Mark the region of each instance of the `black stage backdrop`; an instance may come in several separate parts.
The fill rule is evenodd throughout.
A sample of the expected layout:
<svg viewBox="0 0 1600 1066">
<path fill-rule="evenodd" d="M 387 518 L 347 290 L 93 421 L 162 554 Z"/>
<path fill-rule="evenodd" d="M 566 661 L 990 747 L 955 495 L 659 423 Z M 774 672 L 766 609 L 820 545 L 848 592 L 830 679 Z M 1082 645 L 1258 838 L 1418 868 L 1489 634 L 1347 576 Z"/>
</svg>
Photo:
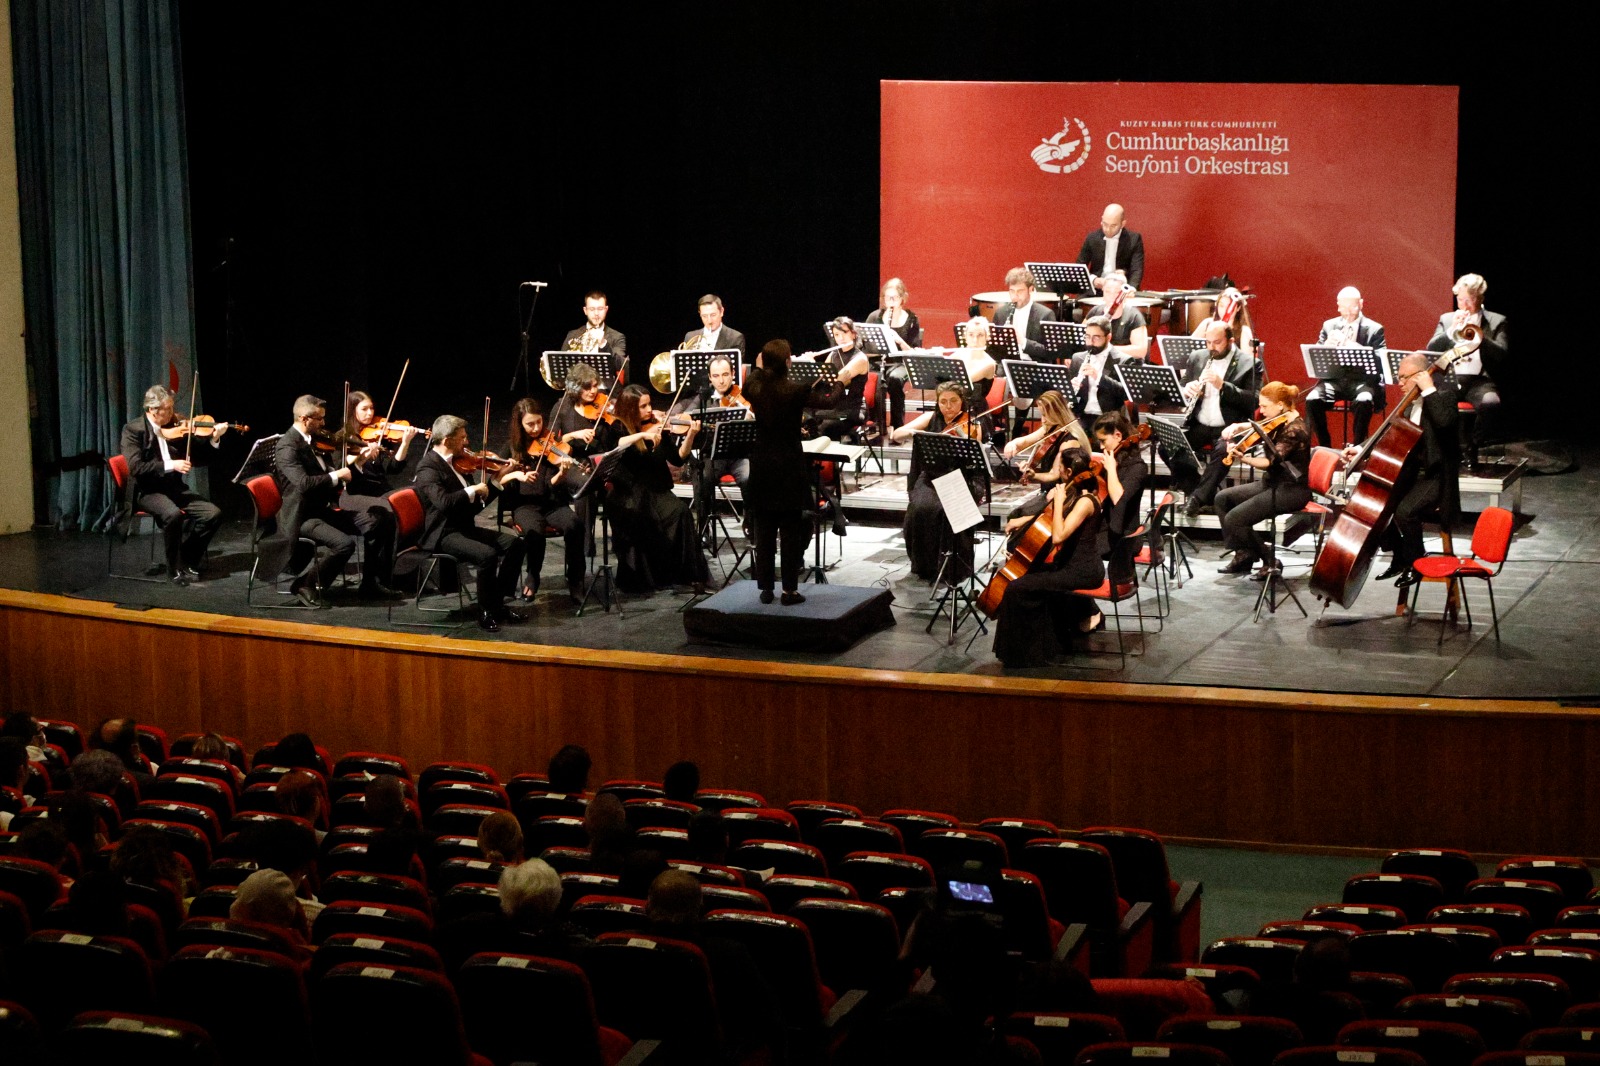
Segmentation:
<svg viewBox="0 0 1600 1066">
<path fill-rule="evenodd" d="M 873 309 L 877 287 L 879 79 L 1412 83 L 1461 85 L 1461 160 L 1438 160 L 1459 170 L 1456 272 L 1478 271 L 1490 279 L 1489 306 L 1513 316 L 1517 357 L 1541 368 L 1530 385 L 1595 388 L 1592 360 L 1562 354 L 1593 316 L 1569 249 L 1589 245 L 1579 197 L 1578 158 L 1593 126 L 1593 94 L 1579 84 L 1577 39 L 1557 26 L 1467 20 L 1460 4 L 1353 4 L 1327 15 L 1322 5 L 1083 7 L 938 2 L 648 5 L 638 14 L 614 5 L 234 5 L 194 1 L 182 9 L 199 352 L 210 409 L 269 431 L 287 424 L 292 397 L 306 390 L 336 398 L 344 378 L 386 400 L 404 358 L 414 358 L 397 416 L 426 422 L 448 405 L 471 417 L 489 394 L 503 415 L 518 348 L 519 281 L 550 281 L 533 328 L 535 354 L 579 324 L 583 292 L 601 286 L 639 366 L 697 326 L 695 299 L 710 290 L 727 301 L 727 321 L 757 345 L 776 335 L 816 347 L 824 317 Z M 986 128 L 949 130 L 949 165 L 985 148 Z M 1327 219 L 1328 241 L 1381 241 L 1382 234 L 1348 233 Z M 1076 228 L 1092 228 L 1103 204 L 1083 204 Z M 1452 278 L 1438 278 L 1439 311 L 1449 309 Z M 1025 226 L 996 203 L 995 227 Z M 915 302 L 917 264 L 900 267 Z M 964 234 L 950 233 L 949 255 L 960 256 Z"/>
</svg>

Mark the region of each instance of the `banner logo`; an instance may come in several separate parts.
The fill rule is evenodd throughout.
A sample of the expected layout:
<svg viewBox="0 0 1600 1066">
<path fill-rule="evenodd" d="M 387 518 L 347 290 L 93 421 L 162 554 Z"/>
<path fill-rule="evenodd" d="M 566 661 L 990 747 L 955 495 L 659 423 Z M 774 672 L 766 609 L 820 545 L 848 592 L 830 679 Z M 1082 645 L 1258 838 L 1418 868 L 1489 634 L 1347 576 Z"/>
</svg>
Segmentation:
<svg viewBox="0 0 1600 1066">
<path fill-rule="evenodd" d="M 1088 159 L 1093 140 L 1088 128 L 1080 118 L 1063 118 L 1063 130 L 1044 140 L 1030 152 L 1031 157 L 1041 171 L 1054 174 L 1068 174 L 1078 170 Z M 1076 126 L 1077 139 L 1067 140 L 1074 132 Z"/>
</svg>

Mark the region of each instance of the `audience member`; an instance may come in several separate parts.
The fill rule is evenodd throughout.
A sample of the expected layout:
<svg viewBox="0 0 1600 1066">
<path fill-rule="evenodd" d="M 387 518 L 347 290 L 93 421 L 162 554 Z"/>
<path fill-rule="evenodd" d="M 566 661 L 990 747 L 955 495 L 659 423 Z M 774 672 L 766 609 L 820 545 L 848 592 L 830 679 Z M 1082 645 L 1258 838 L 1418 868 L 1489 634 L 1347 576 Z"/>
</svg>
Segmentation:
<svg viewBox="0 0 1600 1066">
<path fill-rule="evenodd" d="M 140 747 L 136 720 L 130 718 L 119 717 L 104 719 L 87 737 L 88 749 L 109 751 L 118 758 L 124 768 L 129 771 L 142 790 L 152 781 L 159 768 L 146 757 Z"/>
<path fill-rule="evenodd" d="M 31 806 L 36 801 L 24 791 L 29 779 L 29 761 L 25 741 L 11 736 L 0 736 L 0 785 L 15 788 L 20 795 L 19 806 Z M 0 809 L 0 830 L 8 830 L 14 814 L 12 810 Z"/>
<path fill-rule="evenodd" d="M 687 760 L 677 762 L 668 768 L 662 780 L 666 799 L 688 803 L 695 803 L 697 793 L 700 787 L 700 772 L 696 763 Z"/>
<path fill-rule="evenodd" d="M 236 792 L 243 787 L 244 773 L 232 761 L 229 747 L 226 740 L 220 733 L 208 732 L 195 740 L 190 751 L 191 757 L 219 762 L 225 765 Z"/>
<path fill-rule="evenodd" d="M 276 927 L 285 933 L 293 949 L 293 959 L 303 964 L 310 960 L 315 950 L 310 941 L 310 923 L 297 896 L 294 883 L 288 875 L 278 869 L 262 868 L 249 875 L 239 886 L 229 913 L 230 918 Z"/>
<path fill-rule="evenodd" d="M 326 813 L 324 806 L 324 787 L 320 778 L 310 771 L 302 769 L 291 769 L 279 778 L 274 794 L 278 809 L 283 813 L 304 819 L 312 826 L 319 845 L 325 837 Z"/>
<path fill-rule="evenodd" d="M 304 768 L 325 777 L 329 770 L 309 734 L 297 732 L 285 736 L 272 747 L 270 754 L 271 761 L 277 766 Z"/>
<path fill-rule="evenodd" d="M 516 865 L 524 862 L 524 838 L 519 821 L 509 812 L 500 811 L 487 816 L 480 825 L 478 843 L 480 852 L 486 860 Z"/>
<path fill-rule="evenodd" d="M 64 893 L 75 881 L 64 869 L 71 854 L 70 840 L 65 829 L 50 819 L 32 821 L 17 835 L 9 853 L 16 857 L 29 859 L 43 863 L 55 870 Z"/>
<path fill-rule="evenodd" d="M 570 794 L 582 794 L 588 791 L 588 778 L 592 765 L 589 755 L 582 746 L 569 744 L 561 748 L 550 760 L 547 773 L 551 792 Z"/>
<path fill-rule="evenodd" d="M 627 823 L 625 809 L 621 800 L 614 793 L 600 792 L 587 805 L 584 822 L 589 839 L 590 868 L 596 872 L 609 873 L 620 873 L 626 858 L 636 845 L 636 836 Z"/>
<path fill-rule="evenodd" d="M 559 874 L 541 859 L 531 859 L 503 870 L 497 884 L 501 911 L 496 914 L 470 914 L 442 925 L 435 933 L 435 942 L 446 965 L 447 973 L 453 974 L 467 958 L 478 952 L 495 951 L 535 955 L 575 962 L 591 941 L 582 930 L 555 917 L 562 901 L 562 885 Z"/>
</svg>

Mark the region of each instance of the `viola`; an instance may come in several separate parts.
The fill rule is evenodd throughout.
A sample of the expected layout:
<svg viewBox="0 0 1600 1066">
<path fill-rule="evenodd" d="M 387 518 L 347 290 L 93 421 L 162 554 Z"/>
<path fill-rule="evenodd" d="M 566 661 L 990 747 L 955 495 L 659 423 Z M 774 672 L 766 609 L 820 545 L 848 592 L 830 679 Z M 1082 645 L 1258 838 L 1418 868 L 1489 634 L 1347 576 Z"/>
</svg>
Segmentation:
<svg viewBox="0 0 1600 1066">
<path fill-rule="evenodd" d="M 160 428 L 160 432 L 164 439 L 177 440 L 189 435 L 203 439 L 212 437 L 218 430 L 231 429 L 241 432 L 249 432 L 250 426 L 240 423 L 220 422 L 210 416 L 202 414 L 191 418 L 181 419 L 168 426 Z"/>
<path fill-rule="evenodd" d="M 376 441 L 387 443 L 399 443 L 406 439 L 407 435 L 425 432 L 421 427 L 415 426 L 405 420 L 392 420 L 382 419 L 360 429 L 359 436 L 362 441 L 369 443 Z"/>
<path fill-rule="evenodd" d="M 1265 434 L 1269 434 L 1287 423 L 1293 415 L 1293 411 L 1285 411 L 1258 424 L 1252 423 L 1251 428 L 1229 447 L 1229 451 L 1222 461 L 1225 466 L 1233 464 L 1235 454 L 1243 452 L 1261 442 Z"/>
</svg>

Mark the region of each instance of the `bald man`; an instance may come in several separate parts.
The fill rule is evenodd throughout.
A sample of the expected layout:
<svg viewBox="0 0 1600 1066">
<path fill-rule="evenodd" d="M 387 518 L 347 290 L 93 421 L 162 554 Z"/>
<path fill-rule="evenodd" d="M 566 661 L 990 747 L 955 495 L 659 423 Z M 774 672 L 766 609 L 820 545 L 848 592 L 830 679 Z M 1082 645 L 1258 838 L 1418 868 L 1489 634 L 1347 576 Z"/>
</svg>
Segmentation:
<svg viewBox="0 0 1600 1066">
<path fill-rule="evenodd" d="M 1125 213 L 1121 204 L 1107 204 L 1103 212 L 1100 227 L 1087 233 L 1077 258 L 1078 262 L 1087 265 L 1094 277 L 1095 290 L 1103 290 L 1103 276 L 1108 270 L 1119 269 L 1124 272 L 1128 286 L 1136 290 L 1141 287 L 1145 266 L 1145 253 L 1141 235 L 1125 228 Z"/>
<path fill-rule="evenodd" d="M 1381 411 L 1386 406 L 1382 377 L 1363 375 L 1349 368 L 1338 368 L 1335 376 L 1319 382 L 1306 396 L 1307 413 L 1317 444 L 1333 447 L 1328 427 L 1327 412 L 1336 401 L 1348 401 L 1352 415 L 1350 443 L 1366 440 L 1374 411 Z M 1356 346 L 1373 348 L 1381 366 L 1386 345 L 1384 325 L 1364 316 L 1364 303 L 1360 290 L 1346 285 L 1336 296 L 1337 315 L 1323 323 L 1317 344 L 1327 346 Z"/>
</svg>

